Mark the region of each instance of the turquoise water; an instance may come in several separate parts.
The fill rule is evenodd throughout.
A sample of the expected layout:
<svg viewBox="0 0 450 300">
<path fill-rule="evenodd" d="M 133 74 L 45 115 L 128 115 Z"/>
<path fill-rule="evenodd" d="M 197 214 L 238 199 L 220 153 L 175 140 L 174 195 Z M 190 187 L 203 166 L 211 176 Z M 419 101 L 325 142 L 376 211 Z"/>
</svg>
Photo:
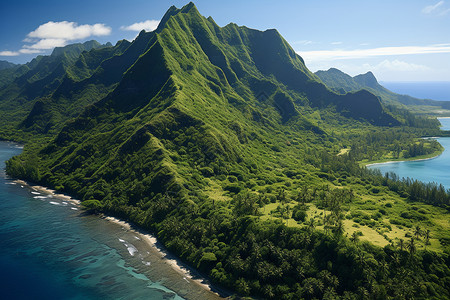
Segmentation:
<svg viewBox="0 0 450 300">
<path fill-rule="evenodd" d="M 450 130 L 450 118 L 438 118 L 442 126 L 441 129 L 446 130 Z"/>
<path fill-rule="evenodd" d="M 173 269 L 156 249 L 144 241 L 143 236 L 133 231 L 127 230 L 120 225 L 105 220 L 96 216 L 83 214 L 76 205 L 62 199 L 55 198 L 14 182 L 4 174 L 4 160 L 21 152 L 19 146 L 0 141 L 0 299 L 184 299 L 219 299 L 216 295 L 206 290 Z"/>
<path fill-rule="evenodd" d="M 393 172 L 402 177 L 410 177 L 425 182 L 435 182 L 439 184 L 443 184 L 445 188 L 450 189 L 450 138 L 438 138 L 439 143 L 445 148 L 444 152 L 439 156 L 435 158 L 427 160 L 417 161 L 393 162 L 391 163 L 377 164 L 367 167 L 370 168 L 375 168 L 380 170 L 384 174 L 388 172 Z M 442 129 L 450 130 L 450 119 L 446 118 L 439 119 L 442 125 Z"/>
</svg>

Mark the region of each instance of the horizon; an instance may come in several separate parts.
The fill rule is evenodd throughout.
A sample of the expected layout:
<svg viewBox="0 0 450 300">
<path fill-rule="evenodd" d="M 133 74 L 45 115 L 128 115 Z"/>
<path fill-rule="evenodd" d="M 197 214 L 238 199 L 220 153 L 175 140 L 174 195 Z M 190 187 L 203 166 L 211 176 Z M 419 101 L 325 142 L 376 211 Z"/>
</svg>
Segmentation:
<svg viewBox="0 0 450 300">
<path fill-rule="evenodd" d="M 450 4 L 445 1 L 412 1 L 405 3 L 392 3 L 388 1 L 381 1 L 374 3 L 361 3 L 354 1 L 342 5 L 329 0 L 324 3 L 298 3 L 294 1 L 284 1 L 262 5 L 255 1 L 223 3 L 211 3 L 205 0 L 193 2 L 201 14 L 206 17 L 211 16 L 220 27 L 233 23 L 263 31 L 272 28 L 276 28 L 292 47 L 305 61 L 306 66 L 313 72 L 336 68 L 352 76 L 372 71 L 379 82 L 450 82 L 450 39 L 446 29 L 450 27 Z M 124 3 L 117 1 L 92 1 L 81 0 L 76 3 L 63 3 L 53 0 L 45 0 L 38 3 L 27 0 L 1 4 L 0 26 L 9 30 L 3 30 L 0 39 L 0 60 L 24 64 L 39 55 L 49 55 L 55 47 L 84 42 L 93 39 L 103 44 L 109 42 L 113 44 L 122 39 L 133 40 L 141 30 L 151 31 L 155 29 L 165 12 L 173 5 L 180 8 L 190 1 L 171 1 L 167 3 L 137 0 Z M 383 22 L 375 22 L 380 18 Z"/>
</svg>

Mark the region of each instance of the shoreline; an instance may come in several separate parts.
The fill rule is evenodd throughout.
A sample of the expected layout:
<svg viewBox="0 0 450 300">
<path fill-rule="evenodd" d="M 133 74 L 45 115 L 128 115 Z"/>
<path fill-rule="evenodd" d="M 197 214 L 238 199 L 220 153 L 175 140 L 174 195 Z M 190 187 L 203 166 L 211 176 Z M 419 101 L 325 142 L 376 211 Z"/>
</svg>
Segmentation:
<svg viewBox="0 0 450 300">
<path fill-rule="evenodd" d="M 32 184 L 20 179 L 16 179 L 12 181 L 14 182 L 21 185 L 26 186 L 30 188 L 35 191 L 50 195 L 55 198 L 66 201 L 70 202 L 78 206 L 82 205 L 81 204 L 81 201 L 73 198 L 69 195 L 61 194 L 56 193 L 56 191 L 43 186 L 36 185 L 32 185 Z"/>
<path fill-rule="evenodd" d="M 368 167 L 376 165 L 387 164 L 393 163 L 408 162 L 416 162 L 420 161 L 431 160 L 436 158 L 440 156 L 445 150 L 445 149 L 438 154 L 432 157 L 416 159 L 406 160 L 396 160 L 381 162 L 364 164 L 365 167 Z"/>
<path fill-rule="evenodd" d="M 161 259 L 175 271 L 183 276 L 185 280 L 188 280 L 214 294 L 224 299 L 232 294 L 220 288 L 215 287 L 206 277 L 201 275 L 200 272 L 186 264 L 173 254 L 168 251 L 162 243 L 158 241 L 156 237 L 142 229 L 132 225 L 126 221 L 101 213 L 101 218 L 110 222 L 117 224 L 138 235 L 145 241 L 148 246 L 153 248 L 160 255 Z"/>
<path fill-rule="evenodd" d="M 149 247 L 153 248 L 160 257 L 168 265 L 175 271 L 181 275 L 186 281 L 190 281 L 195 284 L 221 298 L 225 298 L 231 295 L 231 293 L 221 288 L 215 286 L 204 276 L 202 276 L 200 272 L 184 263 L 177 257 L 166 249 L 162 243 L 158 241 L 156 237 L 142 229 L 141 229 L 126 221 L 101 213 L 96 216 L 109 222 L 114 223 L 123 227 L 127 230 L 139 235 Z M 13 182 L 20 185 L 25 186 L 37 192 L 40 192 L 61 200 L 67 201 L 81 208 L 81 201 L 73 198 L 71 196 L 64 194 L 58 194 L 55 190 L 39 185 L 35 185 L 20 179 L 13 179 Z"/>
</svg>

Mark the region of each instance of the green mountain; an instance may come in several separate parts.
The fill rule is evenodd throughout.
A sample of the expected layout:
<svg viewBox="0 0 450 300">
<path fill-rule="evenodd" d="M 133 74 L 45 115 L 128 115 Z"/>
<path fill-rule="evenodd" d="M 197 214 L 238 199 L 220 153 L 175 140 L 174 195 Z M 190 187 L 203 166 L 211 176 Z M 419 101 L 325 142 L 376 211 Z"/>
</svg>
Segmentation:
<svg viewBox="0 0 450 300">
<path fill-rule="evenodd" d="M 55 48 L 50 56 L 39 56 L 27 64 L 0 71 L 0 80 L 3 75 L 7 78 L 0 87 L 0 109 L 4 115 L 0 122 L 2 130 L 0 136 L 6 139 L 13 139 L 25 134 L 26 140 L 36 133 L 56 132 L 68 118 L 78 115 L 84 106 L 99 100 L 107 94 L 112 83 L 98 85 L 89 83 L 86 79 L 90 79 L 97 68 L 104 60 L 122 52 L 128 46 L 128 42 L 122 41 L 113 47 L 109 44 L 102 45 L 95 41 L 89 41 L 82 44 L 74 44 L 59 48 Z M 59 92 L 65 85 L 70 95 L 61 96 Z"/>
<path fill-rule="evenodd" d="M 7 79 L 0 88 L 0 109 L 5 112 L 3 138 L 11 138 L 22 134 L 17 132 L 28 132 L 30 136 L 36 134 L 55 134 L 66 120 L 78 115 L 86 105 L 97 102 L 111 92 L 121 79 L 123 74 L 153 43 L 155 33 L 142 33 L 131 45 L 126 41 L 122 41 L 113 47 L 109 44 L 103 45 L 93 41 L 56 48 L 50 56 L 40 56 L 16 70 L 5 73 Z M 354 95 L 340 95 L 330 91 L 305 67 L 302 59 L 293 53 L 292 49 L 274 29 L 261 33 L 231 24 L 224 28 L 218 37 L 212 38 L 211 34 L 216 35 L 217 25 L 208 19 L 204 25 L 209 27 L 202 38 L 209 40 L 211 44 L 207 45 L 202 41 L 201 50 L 208 56 L 215 68 L 221 68 L 229 85 L 239 93 L 244 89 L 248 97 L 274 98 L 274 104 L 282 116 L 284 122 L 297 114 L 291 99 L 296 99 L 297 105 L 307 105 L 314 108 L 333 107 L 347 117 L 366 120 L 376 125 L 394 125 L 399 123 L 386 113 L 376 97 L 368 93 L 358 92 Z M 156 32 L 163 31 L 172 15 L 178 13 L 177 8 L 171 8 L 166 14 Z M 291 95 L 275 97 L 275 90 L 279 84 L 283 84 Z M 262 51 L 258 48 L 267 42 L 272 43 L 273 49 Z M 223 34 L 238 39 L 235 44 L 230 44 Z M 272 63 L 278 60 L 284 63 L 278 66 Z M 254 76 L 242 76 L 245 74 L 253 72 Z M 253 61 L 247 61 L 251 53 Z M 281 51 L 275 56 L 275 51 Z M 268 75 L 274 77 L 268 80 Z"/>
<path fill-rule="evenodd" d="M 16 78 L 22 75 L 30 69 L 25 65 L 14 65 L 14 66 L 2 69 L 0 69 L 0 89 L 1 89 L 11 83 Z"/>
<path fill-rule="evenodd" d="M 399 125 L 398 121 L 385 112 L 377 97 L 365 90 L 342 95 L 334 93 L 321 83 L 305 66 L 302 60 L 274 29 L 262 32 L 231 24 L 223 28 L 218 27 L 213 20 L 202 17 L 191 3 L 180 10 L 171 8 L 156 33 L 143 34 L 122 54 L 111 59 L 123 59 L 133 53 L 136 60 L 130 68 L 126 63 L 121 70 L 115 63 L 114 68 L 125 72 L 113 90 L 102 99 L 86 108 L 79 117 L 66 124 L 54 141 L 43 150 L 42 172 L 48 175 L 35 179 L 53 186 L 64 186 L 66 191 L 80 193 L 78 186 L 71 186 L 72 180 L 65 175 L 60 179 L 52 170 L 61 169 L 64 174 L 80 172 L 94 183 L 104 178 L 112 165 L 124 163 L 121 154 L 128 155 L 130 151 L 143 151 L 146 156 L 154 152 L 170 156 L 152 167 L 160 171 L 152 172 L 147 179 L 150 188 L 160 184 L 158 190 L 162 192 L 168 190 L 185 191 L 182 172 L 170 155 L 183 156 L 180 150 L 184 147 L 189 158 L 206 167 L 217 159 L 234 162 L 244 161 L 245 146 L 251 137 L 255 142 L 255 151 L 259 148 L 264 135 L 270 140 L 266 132 L 259 133 L 262 125 L 266 130 L 281 130 L 285 126 L 298 128 L 296 135 L 300 138 L 309 132 L 321 135 L 326 134 L 326 129 L 316 125 L 304 114 L 316 110 L 326 110 L 333 118 L 354 122 L 358 121 L 385 126 Z M 29 127 L 34 126 L 53 112 L 50 105 L 56 103 L 68 93 L 72 95 L 77 89 L 72 86 L 73 80 L 67 75 L 47 102 L 38 101 L 31 112 L 22 124 Z M 98 156 L 80 160 L 79 149 L 98 149 Z M 98 70 L 86 80 L 105 83 L 104 72 Z M 137 45 L 147 45 L 139 52 L 134 51 Z M 196 134 L 188 138 L 185 132 L 191 130 Z M 89 199 L 91 195 L 84 191 L 83 199 Z M 86 86 L 83 81 L 80 89 L 84 94 Z M 161 181 L 160 175 L 164 173 L 164 185 Z M 189 140 L 196 146 L 187 147 Z M 74 65 L 84 60 L 83 55 Z M 107 60 L 100 65 L 109 65 Z M 247 159 L 252 160 L 252 154 Z"/>
<path fill-rule="evenodd" d="M 372 72 L 368 72 L 365 74 L 361 74 L 353 77 L 335 68 L 331 68 L 326 71 L 318 71 L 315 73 L 328 87 L 337 92 L 343 94 L 349 92 L 353 92 L 365 89 L 378 96 L 382 99 L 385 104 L 394 105 L 402 104 L 407 106 L 411 109 L 412 106 L 422 106 L 422 108 L 412 109 L 419 112 L 424 110 L 428 111 L 426 107 L 431 107 L 431 109 L 435 111 L 441 109 L 450 110 L 450 103 L 443 101 L 438 101 L 427 99 L 420 99 L 405 95 L 396 94 L 380 85 Z"/>
<path fill-rule="evenodd" d="M 216 282 L 240 294 L 276 299 L 357 297 L 362 294 L 371 294 L 380 299 L 405 295 L 449 295 L 445 279 L 450 273 L 444 256 L 398 251 L 381 235 L 385 248 L 358 242 L 358 232 L 353 242 L 344 236 L 344 223 L 363 228 L 366 222 L 384 234 L 390 225 L 387 215 L 399 225 L 399 207 L 411 207 L 404 198 L 409 196 L 417 200 L 425 212 L 440 214 L 449 203 L 450 195 L 434 186 L 388 179 L 359 167 L 355 160 L 390 153 L 421 155 L 441 149 L 436 142 L 415 139 L 423 134 L 439 134 L 438 125 L 432 120 L 424 120 L 421 128 L 406 126 L 385 109 L 378 97 L 366 90 L 339 94 L 331 90 L 306 68 L 304 62 L 276 30 L 259 31 L 231 24 L 220 28 L 212 19 L 201 16 L 193 3 L 180 9 L 171 6 L 154 32 L 143 32 L 131 43 L 121 41 L 115 45 L 81 52 L 78 57 L 63 54 L 57 69 L 52 63 L 56 57 L 41 57 L 49 62 L 24 78 L 20 77 L 0 92 L 2 102 L 18 105 L 19 101 L 32 104 L 17 107 L 16 127 L 10 126 L 20 137 L 33 134 L 40 139 L 26 145 L 24 153 L 7 162 L 7 173 L 78 197 L 86 208 L 123 218 L 151 231 L 173 252 Z M 447 233 L 425 216 L 433 234 L 443 239 L 433 244 L 438 250 L 446 249 Z M 374 202 L 395 204 L 395 210 L 386 207 L 380 212 Z M 47 83 L 38 92 L 31 88 L 41 79 Z M 424 264 L 405 265 L 407 259 L 416 259 Z M 402 226 L 414 226 L 417 219 L 407 219 Z M 1 133 L 6 136 L 8 128 L 0 124 Z M 12 88 L 20 86 L 20 93 L 11 93 Z M 412 284 L 421 279 L 426 287 Z M 422 214 L 414 211 L 409 215 L 419 218 Z M 361 211 L 353 209 L 353 205 L 361 205 Z M 398 260 L 394 262 L 390 255 L 397 254 Z M 81 112 L 75 118 L 72 110 Z M 40 79 L 27 81 L 35 75 Z"/>
<path fill-rule="evenodd" d="M 7 61 L 1 60 L 0 61 L 0 70 L 2 70 L 12 68 L 18 65 L 15 64 Z"/>
</svg>

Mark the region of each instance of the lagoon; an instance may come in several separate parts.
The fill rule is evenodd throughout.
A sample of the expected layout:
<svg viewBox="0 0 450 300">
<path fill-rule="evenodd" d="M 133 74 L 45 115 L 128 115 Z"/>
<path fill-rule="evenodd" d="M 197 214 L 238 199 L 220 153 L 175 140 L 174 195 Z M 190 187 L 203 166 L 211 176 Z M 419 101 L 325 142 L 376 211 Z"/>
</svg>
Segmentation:
<svg viewBox="0 0 450 300">
<path fill-rule="evenodd" d="M 436 138 L 445 149 L 441 155 L 435 158 L 424 160 L 414 161 L 391 162 L 387 163 L 375 164 L 367 167 L 370 169 L 379 169 L 384 174 L 388 172 L 395 172 L 398 176 L 406 178 L 407 177 L 416 179 L 425 182 L 435 182 L 443 185 L 446 189 L 450 189 L 450 138 L 446 137 L 447 138 Z M 444 130 L 450 130 L 450 118 L 439 118 L 440 121 Z"/>
</svg>

